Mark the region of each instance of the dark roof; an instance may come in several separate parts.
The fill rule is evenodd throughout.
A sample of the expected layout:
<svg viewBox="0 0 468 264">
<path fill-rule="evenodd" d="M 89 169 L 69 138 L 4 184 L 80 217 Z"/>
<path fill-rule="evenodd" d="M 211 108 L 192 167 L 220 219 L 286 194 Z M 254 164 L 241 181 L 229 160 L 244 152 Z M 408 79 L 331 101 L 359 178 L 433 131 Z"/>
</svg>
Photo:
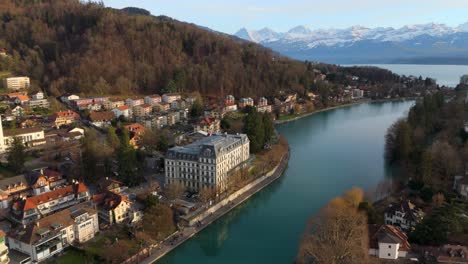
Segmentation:
<svg viewBox="0 0 468 264">
<path fill-rule="evenodd" d="M 6 130 L 4 132 L 4 136 L 15 136 L 23 134 L 36 133 L 41 132 L 44 130 L 40 127 L 32 127 L 30 128 L 22 128 Z"/>
<path fill-rule="evenodd" d="M 400 244 L 399 250 L 404 251 L 409 250 L 411 246 L 407 240 L 407 236 L 404 233 L 393 226 L 389 225 L 368 225 L 369 235 L 369 247 L 372 249 L 379 249 L 378 242 L 389 243 L 396 243 Z"/>
<path fill-rule="evenodd" d="M 115 114 L 111 111 L 104 111 L 100 112 L 91 112 L 89 116 L 90 120 L 93 122 L 111 121 L 111 120 L 115 119 Z"/>
<path fill-rule="evenodd" d="M 22 184 L 26 187 L 29 187 L 29 182 L 26 176 L 22 174 L 23 175 L 18 175 L 13 177 L 0 180 L 0 189 L 5 191 L 10 187 L 13 185 L 18 185 Z"/>
<path fill-rule="evenodd" d="M 416 222 L 421 218 L 423 214 L 422 210 L 418 208 L 408 200 L 407 200 L 396 203 L 391 203 L 387 208 L 385 211 L 386 214 L 393 215 L 398 211 L 404 214 L 404 218 L 411 221 Z"/>
</svg>

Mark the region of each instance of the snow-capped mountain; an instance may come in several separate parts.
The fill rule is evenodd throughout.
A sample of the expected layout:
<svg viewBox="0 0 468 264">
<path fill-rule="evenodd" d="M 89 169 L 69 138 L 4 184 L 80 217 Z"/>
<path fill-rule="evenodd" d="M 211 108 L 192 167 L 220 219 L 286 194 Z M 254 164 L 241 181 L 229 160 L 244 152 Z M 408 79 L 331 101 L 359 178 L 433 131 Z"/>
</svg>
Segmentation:
<svg viewBox="0 0 468 264">
<path fill-rule="evenodd" d="M 410 25 L 399 28 L 386 27 L 370 28 L 359 26 L 355 26 L 343 29 L 322 29 L 312 30 L 304 26 L 298 26 L 286 32 L 276 32 L 268 28 L 256 31 L 243 28 L 234 35 L 237 37 L 263 45 L 293 58 L 309 60 L 319 60 L 334 63 L 388 63 L 402 60 L 426 58 L 451 58 L 459 60 L 465 57 L 468 64 L 468 23 L 455 27 L 450 27 L 443 24 L 429 23 L 431 24 Z"/>
</svg>

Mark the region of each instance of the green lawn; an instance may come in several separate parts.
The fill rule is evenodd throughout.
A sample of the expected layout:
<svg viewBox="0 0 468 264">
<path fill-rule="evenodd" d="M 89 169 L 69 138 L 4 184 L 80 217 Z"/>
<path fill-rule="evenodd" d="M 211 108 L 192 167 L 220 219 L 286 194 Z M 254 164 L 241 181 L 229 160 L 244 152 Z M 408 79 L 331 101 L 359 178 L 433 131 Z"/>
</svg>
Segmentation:
<svg viewBox="0 0 468 264">
<path fill-rule="evenodd" d="M 290 120 L 299 116 L 300 115 L 296 115 L 295 114 L 291 115 L 287 115 L 281 116 L 278 118 L 278 120 L 283 121 Z"/>
<path fill-rule="evenodd" d="M 0 165 L 0 177 L 1 179 L 5 178 L 9 178 L 17 175 L 15 174 L 17 173 L 15 173 L 8 168 L 3 165 Z"/>
<path fill-rule="evenodd" d="M 66 253 L 50 263 L 59 264 L 77 264 L 94 263 L 98 263 L 95 259 L 91 257 L 86 255 L 83 251 L 73 248 L 66 249 Z"/>
</svg>

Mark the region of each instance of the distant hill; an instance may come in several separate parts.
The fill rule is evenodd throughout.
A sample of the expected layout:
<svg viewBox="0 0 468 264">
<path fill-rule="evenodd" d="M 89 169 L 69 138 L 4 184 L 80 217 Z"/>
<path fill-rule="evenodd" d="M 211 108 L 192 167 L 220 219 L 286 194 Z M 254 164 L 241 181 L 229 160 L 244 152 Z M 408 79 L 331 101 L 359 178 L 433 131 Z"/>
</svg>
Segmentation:
<svg viewBox="0 0 468 264">
<path fill-rule="evenodd" d="M 442 24 L 429 24 L 405 26 L 401 28 L 370 28 L 355 26 L 344 29 L 325 29 L 311 30 L 303 26 L 298 26 L 284 33 L 265 28 L 257 31 L 243 28 L 234 35 L 243 39 L 264 45 L 280 53 L 299 60 L 321 61 L 328 63 L 353 64 L 392 63 L 451 64 L 468 64 L 468 23 L 453 28 Z"/>
<path fill-rule="evenodd" d="M 205 29 L 193 24 L 183 23 L 167 17 L 158 17 L 150 16 L 148 11 L 132 7 L 121 10 L 106 8 L 101 5 L 75 0 L 40 0 L 36 1 L 20 0 L 3 0 L 0 6 L 0 47 L 5 47 L 14 58 L 6 67 L 0 63 L 0 67 L 7 68 L 17 74 L 31 76 L 34 84 L 45 88 L 55 95 L 65 92 L 88 94 L 145 94 L 172 91 L 198 91 L 207 95 L 220 95 L 233 94 L 237 96 L 250 96 L 273 95 L 281 90 L 293 90 L 300 91 L 304 89 L 304 80 L 313 80 L 316 74 L 310 64 L 296 61 L 281 56 L 262 46 Z"/>
</svg>

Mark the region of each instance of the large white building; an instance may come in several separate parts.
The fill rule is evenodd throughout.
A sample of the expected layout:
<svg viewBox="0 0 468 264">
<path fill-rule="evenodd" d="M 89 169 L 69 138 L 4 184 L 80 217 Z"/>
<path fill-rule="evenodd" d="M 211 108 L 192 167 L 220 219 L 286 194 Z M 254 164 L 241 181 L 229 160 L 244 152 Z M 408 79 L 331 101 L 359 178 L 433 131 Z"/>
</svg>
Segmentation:
<svg viewBox="0 0 468 264">
<path fill-rule="evenodd" d="M 3 131 L 3 127 L 2 122 L 0 117 L 0 153 L 5 153 L 8 149 L 10 145 L 13 140 L 13 138 L 17 137 L 22 139 L 24 145 L 28 147 L 32 147 L 45 144 L 46 142 L 43 128 L 37 127 L 17 129 L 12 129 Z"/>
<path fill-rule="evenodd" d="M 30 81 L 29 77 L 11 77 L 5 79 L 4 82 L 6 88 L 12 90 L 26 89 L 27 88 L 30 86 Z"/>
<path fill-rule="evenodd" d="M 228 173 L 249 158 L 249 140 L 246 134 L 231 135 L 225 134 L 221 134 L 203 138 L 191 144 L 181 147 L 175 147 L 170 149 L 166 155 L 165 164 L 166 185 L 178 181 L 182 182 L 187 188 L 197 190 L 204 186 L 213 187 L 222 190 L 226 189 Z"/>
<path fill-rule="evenodd" d="M 369 225 L 369 255 L 377 257 L 381 259 L 388 259 L 393 260 L 406 257 L 408 252 L 411 247 L 407 240 L 407 237 L 404 233 L 393 226 L 389 225 Z"/>
</svg>

